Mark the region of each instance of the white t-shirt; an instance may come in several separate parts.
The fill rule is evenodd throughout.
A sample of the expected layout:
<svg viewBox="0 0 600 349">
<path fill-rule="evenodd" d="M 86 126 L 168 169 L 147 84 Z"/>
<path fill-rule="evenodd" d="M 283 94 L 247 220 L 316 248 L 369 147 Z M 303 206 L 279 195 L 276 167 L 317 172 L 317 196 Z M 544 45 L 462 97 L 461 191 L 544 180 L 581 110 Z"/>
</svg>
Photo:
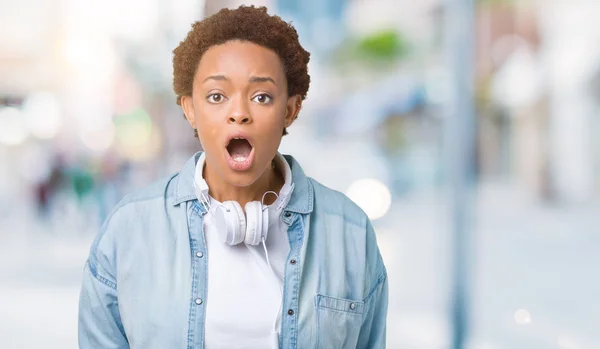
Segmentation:
<svg viewBox="0 0 600 349">
<path fill-rule="evenodd" d="M 272 348 L 279 330 L 282 295 L 285 263 L 290 249 L 287 231 L 288 226 L 279 218 L 283 210 L 277 210 L 278 205 L 285 207 L 290 195 L 285 197 L 280 196 L 270 207 L 272 215 L 277 215 L 270 222 L 266 244 L 269 260 L 273 271 L 269 268 L 262 244 L 256 246 L 241 244 L 232 246 L 222 242 L 215 225 L 215 220 L 211 214 L 204 215 L 203 226 L 207 246 L 208 274 L 204 349 Z M 291 184 L 291 169 L 281 154 L 277 154 L 276 165 L 284 175 L 285 183 L 281 192 L 285 193 Z M 219 203 L 210 197 L 210 206 L 213 210 Z M 199 159 L 198 165 L 203 165 L 203 159 Z M 286 200 L 282 205 L 281 199 Z"/>
</svg>

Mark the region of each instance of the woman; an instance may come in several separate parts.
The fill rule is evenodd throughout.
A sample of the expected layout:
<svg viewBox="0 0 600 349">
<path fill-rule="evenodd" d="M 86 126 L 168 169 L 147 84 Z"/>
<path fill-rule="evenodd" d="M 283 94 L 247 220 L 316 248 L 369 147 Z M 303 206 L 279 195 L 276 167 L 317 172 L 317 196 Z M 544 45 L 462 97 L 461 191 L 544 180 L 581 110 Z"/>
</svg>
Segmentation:
<svg viewBox="0 0 600 349">
<path fill-rule="evenodd" d="M 293 157 L 277 153 L 281 139 L 298 115 L 309 86 L 307 67 L 310 55 L 301 46 L 294 28 L 277 17 L 268 15 L 265 8 L 241 7 L 234 10 L 225 10 L 194 24 L 186 39 L 174 50 L 174 88 L 180 104 L 204 151 L 194 155 L 178 174 L 124 198 L 107 219 L 93 244 L 84 271 L 79 313 L 79 348 L 208 348 L 385 348 L 387 301 L 387 274 L 379 253 L 373 229 L 366 215 L 344 195 L 325 187 L 306 175 Z"/>
</svg>

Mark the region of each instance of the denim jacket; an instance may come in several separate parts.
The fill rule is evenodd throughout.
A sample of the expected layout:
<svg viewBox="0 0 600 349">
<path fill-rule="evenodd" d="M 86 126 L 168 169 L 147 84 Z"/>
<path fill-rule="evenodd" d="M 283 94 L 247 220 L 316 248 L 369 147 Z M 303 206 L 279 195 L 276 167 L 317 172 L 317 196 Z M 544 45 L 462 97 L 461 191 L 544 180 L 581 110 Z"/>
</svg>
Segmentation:
<svg viewBox="0 0 600 349">
<path fill-rule="evenodd" d="M 207 254 L 202 221 L 205 211 L 196 198 L 193 181 L 198 152 L 185 165 L 180 173 L 127 196 L 116 206 L 92 244 L 84 270 L 79 306 L 79 347 L 83 349 L 125 348 L 148 349 L 198 349 L 203 347 L 204 335 L 205 306 L 210 300 L 207 296 Z M 372 226 L 364 212 L 344 195 L 326 187 L 306 175 L 293 157 L 284 155 L 291 167 L 295 191 L 280 217 L 288 226 L 290 252 L 285 266 L 282 317 L 279 342 L 280 348 L 291 349 L 385 348 L 388 293 L 387 273 L 381 258 Z"/>
</svg>

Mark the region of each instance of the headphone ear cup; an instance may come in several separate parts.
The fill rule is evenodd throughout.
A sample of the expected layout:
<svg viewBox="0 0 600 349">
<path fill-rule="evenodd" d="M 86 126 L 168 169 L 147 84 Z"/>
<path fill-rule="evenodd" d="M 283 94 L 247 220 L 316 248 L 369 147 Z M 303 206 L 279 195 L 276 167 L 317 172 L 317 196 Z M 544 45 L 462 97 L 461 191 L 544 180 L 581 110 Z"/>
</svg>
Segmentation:
<svg viewBox="0 0 600 349">
<path fill-rule="evenodd" d="M 264 222 L 262 212 L 262 204 L 258 201 L 249 202 L 245 205 L 246 217 L 247 221 L 246 228 L 246 232 L 245 236 L 244 243 L 248 245 L 258 245 L 262 240 L 262 235 Z"/>
<path fill-rule="evenodd" d="M 246 218 L 243 210 L 240 204 L 236 201 L 227 201 L 222 204 L 223 208 L 220 210 L 224 213 L 225 231 L 221 232 L 224 242 L 230 245 L 236 245 L 244 241 L 246 228 Z"/>
</svg>

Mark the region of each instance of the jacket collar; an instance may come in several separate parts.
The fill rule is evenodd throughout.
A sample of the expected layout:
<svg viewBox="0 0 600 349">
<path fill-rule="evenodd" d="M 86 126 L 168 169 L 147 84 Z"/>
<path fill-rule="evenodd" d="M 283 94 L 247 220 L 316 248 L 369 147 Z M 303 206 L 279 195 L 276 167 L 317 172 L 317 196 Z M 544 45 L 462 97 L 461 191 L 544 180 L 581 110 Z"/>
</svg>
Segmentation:
<svg viewBox="0 0 600 349">
<path fill-rule="evenodd" d="M 290 155 L 283 155 L 290 166 L 292 173 L 292 180 L 295 186 L 290 199 L 284 210 L 302 214 L 307 214 L 313 211 L 313 188 L 309 179 L 304 173 L 298 162 Z M 185 164 L 176 179 L 173 205 L 178 205 L 184 202 L 196 200 L 194 184 L 195 168 L 198 160 L 202 152 L 196 152 Z"/>
</svg>

